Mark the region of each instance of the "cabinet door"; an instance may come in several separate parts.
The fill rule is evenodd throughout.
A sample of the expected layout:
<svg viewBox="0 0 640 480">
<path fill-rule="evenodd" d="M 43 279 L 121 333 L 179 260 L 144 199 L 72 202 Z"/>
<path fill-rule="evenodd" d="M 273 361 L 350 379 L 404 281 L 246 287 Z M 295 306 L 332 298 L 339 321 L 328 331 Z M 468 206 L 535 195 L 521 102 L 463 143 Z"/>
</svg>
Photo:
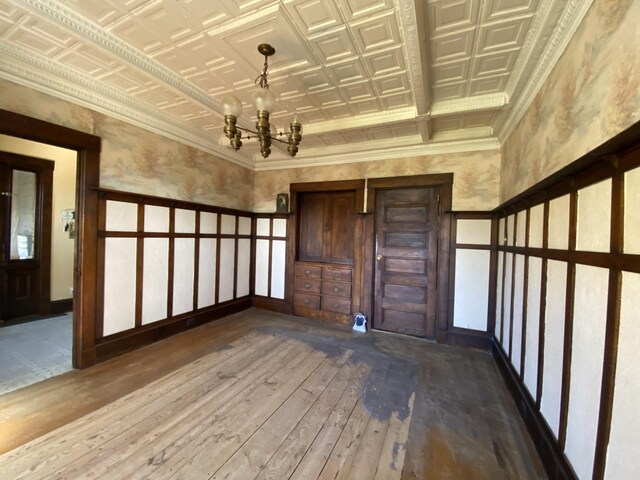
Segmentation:
<svg viewBox="0 0 640 480">
<path fill-rule="evenodd" d="M 325 256 L 324 261 L 330 263 L 338 263 L 353 264 L 354 248 L 355 220 L 355 192 L 339 192 L 330 194 L 327 199 L 325 216 L 329 219 L 329 227 L 326 232 L 325 241 Z"/>
<path fill-rule="evenodd" d="M 299 260 L 308 261 L 323 261 L 324 226 L 325 224 L 325 206 L 326 194 L 322 193 L 306 193 L 300 196 L 299 207 L 300 211 L 299 222 Z"/>
</svg>

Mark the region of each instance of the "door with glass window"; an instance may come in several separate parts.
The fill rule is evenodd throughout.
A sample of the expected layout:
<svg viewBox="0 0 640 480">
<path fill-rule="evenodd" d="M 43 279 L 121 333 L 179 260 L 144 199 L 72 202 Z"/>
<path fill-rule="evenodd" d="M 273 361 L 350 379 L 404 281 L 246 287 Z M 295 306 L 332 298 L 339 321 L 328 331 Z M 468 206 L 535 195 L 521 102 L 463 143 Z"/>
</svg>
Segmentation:
<svg viewBox="0 0 640 480">
<path fill-rule="evenodd" d="M 50 290 L 50 268 L 53 172 L 55 162 L 1 152 L 0 157 L 0 321 L 6 320 L 32 314 L 48 314 L 50 310 L 49 294 Z"/>
</svg>

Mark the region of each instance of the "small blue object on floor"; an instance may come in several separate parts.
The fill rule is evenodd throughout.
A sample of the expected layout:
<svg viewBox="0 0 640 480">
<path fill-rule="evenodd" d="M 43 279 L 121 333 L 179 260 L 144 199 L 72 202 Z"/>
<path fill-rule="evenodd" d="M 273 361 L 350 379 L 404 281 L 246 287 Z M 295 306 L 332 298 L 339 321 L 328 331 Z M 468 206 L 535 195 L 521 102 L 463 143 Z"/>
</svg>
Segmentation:
<svg viewBox="0 0 640 480">
<path fill-rule="evenodd" d="M 360 313 L 356 313 L 355 315 L 354 313 L 354 318 L 355 322 L 353 326 L 353 330 L 356 331 L 364 333 L 366 332 L 366 326 L 367 318 L 364 314 Z"/>
</svg>

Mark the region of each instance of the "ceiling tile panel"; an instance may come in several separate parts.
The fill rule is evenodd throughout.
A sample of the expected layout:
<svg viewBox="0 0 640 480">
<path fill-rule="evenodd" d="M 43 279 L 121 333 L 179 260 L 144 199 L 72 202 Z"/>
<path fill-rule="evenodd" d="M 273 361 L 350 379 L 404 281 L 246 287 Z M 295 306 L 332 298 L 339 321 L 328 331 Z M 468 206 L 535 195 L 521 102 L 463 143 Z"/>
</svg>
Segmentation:
<svg viewBox="0 0 640 480">
<path fill-rule="evenodd" d="M 493 120 L 495 116 L 495 112 L 480 112 L 478 113 L 469 113 L 464 115 L 461 120 L 461 128 L 471 128 L 480 127 L 491 126 Z"/>
<path fill-rule="evenodd" d="M 428 13 L 430 29 L 433 35 L 437 35 L 452 30 L 458 30 L 462 28 L 475 26 L 477 22 L 479 0 L 432 0 L 429 4 Z"/>
<path fill-rule="evenodd" d="M 521 15 L 533 15 L 538 7 L 539 0 L 487 0 L 485 8 L 483 10 L 483 15 L 482 22 L 491 21 L 496 19 L 509 18 Z"/>
<path fill-rule="evenodd" d="M 501 74 L 510 73 L 517 58 L 517 51 L 511 51 L 507 52 L 502 52 L 475 57 L 472 71 L 472 75 L 475 77 L 500 75 Z"/>
<path fill-rule="evenodd" d="M 347 21 L 350 21 L 373 15 L 386 10 L 391 10 L 393 7 L 393 0 L 340 0 L 337 2 L 340 6 L 342 11 L 345 13 Z"/>
<path fill-rule="evenodd" d="M 356 54 L 356 49 L 345 27 L 343 27 L 326 34 L 310 38 L 309 41 L 312 47 L 318 53 L 322 63 L 326 63 L 338 60 L 344 57 Z"/>
<path fill-rule="evenodd" d="M 530 24 L 530 18 L 522 18 L 509 21 L 481 26 L 478 40 L 479 46 L 478 53 L 486 53 L 501 49 L 521 48 Z"/>
<path fill-rule="evenodd" d="M 475 28 L 467 28 L 466 30 L 458 31 L 441 36 L 433 38 L 430 43 L 431 47 L 431 59 L 434 64 L 450 61 L 461 58 L 467 58 L 472 54 L 476 30 Z"/>
<path fill-rule="evenodd" d="M 441 85 L 439 84 L 458 82 L 466 80 L 469 72 L 470 60 L 463 60 L 465 61 L 452 62 L 445 64 L 439 65 L 433 68 L 434 85 Z"/>
<path fill-rule="evenodd" d="M 370 73 L 375 77 L 395 72 L 406 70 L 406 65 L 402 50 L 399 46 L 391 50 L 387 50 L 382 52 L 378 52 L 365 56 L 364 59 Z"/>
<path fill-rule="evenodd" d="M 366 79 L 367 75 L 363 63 L 356 56 L 340 63 L 329 65 L 326 67 L 329 74 L 334 80 L 338 84 L 344 85 L 345 84 L 358 82 Z"/>
<path fill-rule="evenodd" d="M 378 93 L 383 96 L 395 93 L 406 92 L 409 90 L 409 80 L 405 72 L 399 73 L 401 74 L 387 76 L 383 78 L 376 78 L 373 82 L 375 88 Z"/>
<path fill-rule="evenodd" d="M 52 42 L 48 38 L 41 35 L 28 28 L 24 28 L 24 23 L 19 28 L 12 30 L 8 36 L 8 40 L 20 45 L 25 48 L 50 58 L 58 55 L 64 51 L 65 47 Z"/>
<path fill-rule="evenodd" d="M 433 88 L 433 94 L 434 100 L 438 101 L 454 99 L 461 98 L 465 96 L 465 92 L 467 85 L 467 81 L 458 82 L 450 84 L 436 85 Z"/>
<path fill-rule="evenodd" d="M 286 8 L 297 22 L 303 33 L 307 35 L 339 26 L 343 24 L 339 11 L 334 3 L 323 0 L 296 0 L 286 6 Z"/>
<path fill-rule="evenodd" d="M 407 92 L 408 93 L 403 93 L 386 96 L 379 98 L 385 110 L 392 110 L 400 108 L 405 108 L 413 106 L 413 98 L 411 94 Z"/>
<path fill-rule="evenodd" d="M 473 96 L 485 94 L 502 92 L 504 91 L 510 74 L 504 74 L 502 75 L 497 75 L 486 78 L 480 78 L 472 80 L 469 87 L 469 95 Z"/>
<path fill-rule="evenodd" d="M 65 3 L 75 11 L 82 15 L 82 16 L 103 27 L 107 27 L 123 17 L 130 15 L 128 8 L 133 10 L 148 2 L 148 0 L 140 0 L 136 2 L 128 2 L 127 6 L 119 2 L 114 2 L 107 0 L 66 0 Z"/>
<path fill-rule="evenodd" d="M 380 16 L 360 22 L 352 24 L 352 29 L 358 46 L 362 52 L 367 52 L 374 51 L 380 48 L 387 47 L 399 43 L 400 37 L 397 21 L 393 11 Z"/>
<path fill-rule="evenodd" d="M 350 106 L 354 109 L 357 115 L 361 115 L 373 113 L 377 112 L 381 110 L 379 101 L 376 99 L 371 99 L 369 100 L 365 100 L 351 103 Z"/>
<path fill-rule="evenodd" d="M 98 77 L 122 65 L 115 57 L 109 55 L 104 52 L 94 49 L 87 45 L 78 45 L 77 48 L 68 49 L 57 57 L 58 61 L 64 64 L 80 70 L 88 75 L 93 75 Z"/>
<path fill-rule="evenodd" d="M 332 89 L 314 94 L 314 97 L 318 104 L 323 107 L 340 104 L 344 102 L 343 97 L 339 89 L 332 88 Z"/>
<path fill-rule="evenodd" d="M 321 67 L 315 67 L 315 68 L 302 72 L 293 74 L 294 77 L 300 81 L 305 91 L 310 91 L 331 88 L 332 82 L 326 71 Z"/>
<path fill-rule="evenodd" d="M 356 84 L 352 84 L 339 88 L 344 98 L 348 99 L 349 102 L 372 98 L 374 97 L 374 92 L 372 87 L 369 81 L 365 81 Z"/>
<path fill-rule="evenodd" d="M 345 105 L 340 105 L 326 108 L 326 112 L 327 112 L 331 119 L 336 119 L 349 117 L 352 113 L 349 107 Z"/>
<path fill-rule="evenodd" d="M 447 116 L 449 117 L 444 117 L 432 119 L 434 131 L 446 131 L 457 130 L 462 128 L 462 116 Z"/>
</svg>

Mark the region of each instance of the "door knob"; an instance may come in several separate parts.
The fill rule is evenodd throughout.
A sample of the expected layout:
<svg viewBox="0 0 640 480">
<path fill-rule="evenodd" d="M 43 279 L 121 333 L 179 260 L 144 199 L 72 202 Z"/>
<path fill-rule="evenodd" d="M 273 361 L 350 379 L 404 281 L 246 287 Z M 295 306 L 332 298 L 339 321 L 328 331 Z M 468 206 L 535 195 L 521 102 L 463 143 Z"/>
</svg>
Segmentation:
<svg viewBox="0 0 640 480">
<path fill-rule="evenodd" d="M 382 260 L 383 256 L 380 254 L 377 255 L 377 259 L 378 261 Z"/>
</svg>

